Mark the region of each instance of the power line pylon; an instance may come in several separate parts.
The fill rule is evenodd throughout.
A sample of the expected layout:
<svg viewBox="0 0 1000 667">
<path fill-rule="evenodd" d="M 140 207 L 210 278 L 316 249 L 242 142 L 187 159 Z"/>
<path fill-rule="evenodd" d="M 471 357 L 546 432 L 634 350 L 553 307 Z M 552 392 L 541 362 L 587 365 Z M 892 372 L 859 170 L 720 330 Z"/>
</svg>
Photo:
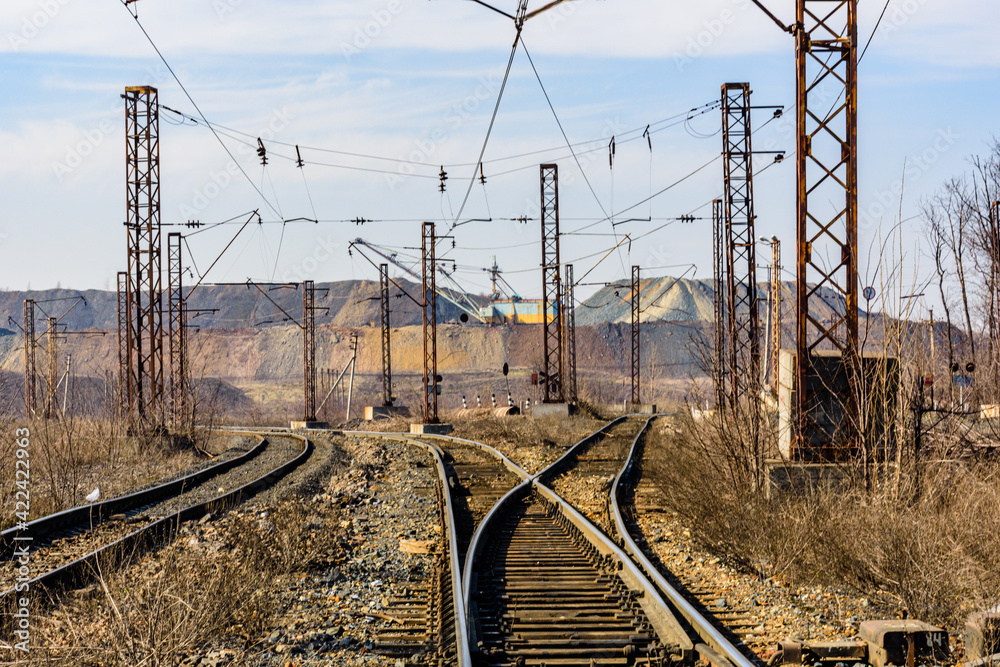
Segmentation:
<svg viewBox="0 0 1000 667">
<path fill-rule="evenodd" d="M 564 321 L 565 340 L 563 344 L 566 364 L 565 366 L 566 376 L 565 384 L 567 400 L 575 404 L 578 400 L 575 316 L 575 290 L 573 265 L 568 263 L 565 267 Z"/>
<path fill-rule="evenodd" d="M 117 272 L 118 350 L 119 370 L 118 374 L 119 390 L 119 414 L 124 419 L 128 419 L 134 399 L 130 379 L 133 373 L 132 365 L 133 361 L 131 350 L 132 346 L 130 339 L 132 331 L 131 324 L 131 301 L 129 297 L 129 274 L 125 272 Z"/>
<path fill-rule="evenodd" d="M 26 417 L 30 419 L 37 413 L 37 402 L 36 383 L 37 377 L 35 353 L 36 349 L 35 328 L 35 301 L 29 299 L 23 301 L 23 319 L 25 366 L 25 399 Z"/>
<path fill-rule="evenodd" d="M 380 271 L 380 313 L 382 360 L 382 376 L 383 406 L 389 407 L 393 405 L 391 359 L 391 338 L 389 281 L 388 264 L 383 262 L 379 267 Z"/>
<path fill-rule="evenodd" d="M 47 358 L 46 371 L 46 388 L 44 414 L 45 419 L 53 419 L 56 415 L 58 403 L 56 393 L 58 382 L 58 350 L 57 346 L 58 332 L 58 320 L 54 317 L 48 317 L 46 335 L 46 353 Z"/>
<path fill-rule="evenodd" d="M 841 460 L 857 451 L 860 410 L 857 244 L 857 195 L 858 191 L 857 114 L 858 17 L 856 0 L 796 0 L 796 20 L 791 26 L 784 26 L 759 0 L 752 0 L 796 40 L 797 211 L 796 220 L 796 341 L 797 351 L 795 427 L 790 454 L 793 459 Z M 831 291 L 844 300 L 844 313 L 827 320 L 811 308 L 822 303 L 821 291 Z M 841 362 L 835 374 L 821 377 L 812 354 L 822 349 L 841 353 Z M 837 423 L 830 423 L 829 414 L 842 414 Z"/>
<path fill-rule="evenodd" d="M 561 299 L 559 241 L 558 176 L 558 167 L 554 164 L 541 164 L 540 169 L 542 260 L 543 299 L 542 306 L 544 371 L 544 403 L 561 403 L 565 401 L 562 373 L 563 365 L 563 354 L 561 336 Z M 549 315 L 550 307 L 552 311 L 551 321 Z"/>
<path fill-rule="evenodd" d="M 161 278 L 159 159 L 158 125 L 159 117 L 158 93 L 156 89 L 148 86 L 127 87 L 124 95 L 126 112 L 126 138 L 128 265 L 129 335 L 127 339 L 130 357 L 134 358 L 128 378 L 129 413 L 134 426 L 150 432 L 162 431 L 164 418 L 163 316 Z"/>
<path fill-rule="evenodd" d="M 728 355 L 727 331 L 728 333 L 725 259 L 726 254 L 724 246 L 724 218 L 722 200 L 717 199 L 712 201 L 714 293 L 713 291 L 713 302 L 715 318 L 713 370 L 715 374 L 716 396 L 716 409 L 725 409 L 727 401 L 729 376 L 727 359 Z"/>
<path fill-rule="evenodd" d="M 436 309 L 435 248 L 436 244 L 435 223 L 425 221 L 422 225 L 422 293 L 423 356 L 424 424 L 438 424 L 438 387 L 436 333 Z"/>
<path fill-rule="evenodd" d="M 303 342 L 304 412 L 303 421 L 308 422 L 316 421 L 316 365 L 315 361 L 316 341 L 315 318 L 315 282 L 307 279 L 303 284 L 303 311 L 302 320 Z"/>
<path fill-rule="evenodd" d="M 775 391 L 777 391 L 780 377 L 779 363 L 783 329 L 782 320 L 781 265 L 781 259 L 780 240 L 776 237 L 772 237 L 770 243 L 772 249 L 770 294 L 771 298 L 771 311 L 770 315 L 771 327 L 771 379 Z"/>
<path fill-rule="evenodd" d="M 756 279 L 756 244 L 753 193 L 750 88 L 748 83 L 727 83 L 722 86 L 723 155 L 725 192 L 723 207 L 725 219 L 725 251 L 727 312 L 728 366 L 730 374 L 728 386 L 728 400 L 732 409 L 744 401 L 756 402 L 760 377 L 760 352 L 758 294 Z"/>
<path fill-rule="evenodd" d="M 633 406 L 641 403 L 640 396 L 640 317 L 641 313 L 640 306 L 640 269 L 639 265 L 632 265 L 631 303 L 631 396 Z"/>
<path fill-rule="evenodd" d="M 186 304 L 183 292 L 183 270 L 182 235 L 176 232 L 168 234 L 168 339 L 170 374 L 170 404 L 173 423 L 177 429 L 185 424 L 188 390 L 187 381 L 186 337 L 187 315 Z"/>
<path fill-rule="evenodd" d="M 797 425 L 792 456 L 838 460 L 857 446 L 856 432 L 860 412 L 857 397 L 858 383 L 857 166 L 857 0 L 797 0 L 796 33 L 797 111 L 797 359 Z M 829 426 L 820 423 L 822 410 L 817 409 L 824 395 L 839 384 L 835 378 L 818 379 L 813 363 L 813 353 L 822 348 L 840 351 L 842 361 L 838 374 L 845 374 L 847 390 L 835 398 L 843 407 L 843 419 L 836 433 L 829 433 Z M 823 301 L 817 296 L 821 290 L 831 290 L 845 301 L 845 312 L 829 323 L 810 306 Z M 834 104 L 829 101 L 831 93 L 837 93 Z"/>
</svg>

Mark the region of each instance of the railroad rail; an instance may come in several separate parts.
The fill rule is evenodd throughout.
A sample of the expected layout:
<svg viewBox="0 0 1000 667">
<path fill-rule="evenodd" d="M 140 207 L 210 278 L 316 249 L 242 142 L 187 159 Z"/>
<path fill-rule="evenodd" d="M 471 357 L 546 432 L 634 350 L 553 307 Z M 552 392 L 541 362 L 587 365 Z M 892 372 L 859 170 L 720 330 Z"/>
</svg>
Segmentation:
<svg viewBox="0 0 1000 667">
<path fill-rule="evenodd" d="M 38 548 L 41 541 L 51 541 L 69 533 L 75 533 L 82 527 L 94 527 L 106 521 L 113 516 L 128 515 L 186 491 L 253 459 L 263 452 L 267 445 L 266 439 L 259 436 L 250 436 L 259 438 L 257 444 L 245 453 L 204 468 L 183 477 L 131 493 L 105 500 L 71 508 L 35 519 L 24 524 L 23 528 L 15 527 L 0 532 L 0 560 L 10 559 L 17 543 L 17 536 L 31 535 L 33 548 Z"/>
<path fill-rule="evenodd" d="M 632 519 L 634 507 L 626 501 L 634 491 L 641 466 L 642 447 L 641 440 L 651 421 L 651 416 L 633 439 L 625 461 L 615 478 L 610 491 L 609 504 L 616 531 L 625 550 L 633 560 L 655 584 L 676 611 L 686 622 L 693 633 L 699 640 L 694 647 L 703 659 L 719 667 L 754 667 L 758 665 L 730 640 L 726 632 L 713 623 L 710 613 L 698 607 L 686 594 L 673 586 L 635 540 L 635 523 Z"/>
<path fill-rule="evenodd" d="M 425 583 L 424 594 L 416 600 L 395 600 L 390 609 L 392 616 L 415 619 L 408 627 L 385 626 L 380 632 L 374 649 L 384 655 L 407 657 L 423 650 L 434 650 L 441 664 L 472 667 L 463 601 L 464 597 L 461 573 L 458 523 L 456 519 L 456 492 L 452 481 L 456 474 L 445 462 L 446 454 L 437 444 L 401 434 L 384 434 L 365 432 L 344 432 L 357 437 L 383 437 L 425 449 L 434 459 L 438 475 L 438 490 L 446 550 L 429 582 Z"/>
<path fill-rule="evenodd" d="M 718 667 L 750 667 L 755 664 L 695 605 L 672 586 L 633 539 L 623 515 L 624 498 L 640 451 L 639 443 L 652 418 L 629 415 L 612 420 L 568 449 L 560 458 L 536 474 L 529 475 L 495 449 L 483 444 L 451 437 L 347 432 L 361 437 L 387 437 L 424 447 L 437 459 L 451 569 L 448 590 L 446 615 L 451 618 L 456 607 L 463 612 L 454 616 L 455 655 L 468 653 L 468 664 L 483 667 L 641 665 L 691 664 L 696 656 Z M 462 563 L 461 579 L 455 577 L 457 563 Z M 473 525 L 471 539 L 464 538 Z"/>
<path fill-rule="evenodd" d="M 300 442 L 298 454 L 268 469 L 252 480 L 205 500 L 196 502 L 148 521 L 142 526 L 108 542 L 80 550 L 69 557 L 57 558 L 58 564 L 44 573 L 24 582 L 29 589 L 65 589 L 90 581 L 102 559 L 113 559 L 119 555 L 151 548 L 174 537 L 182 523 L 218 513 L 236 505 L 275 483 L 307 460 L 313 452 L 313 445 L 306 437 L 282 432 L 281 437 L 291 437 Z M 31 521 L 29 530 L 38 530 L 43 539 L 49 539 L 61 532 L 75 532 L 82 536 L 92 532 L 99 540 L 112 531 L 102 531 L 102 527 L 112 526 L 110 511 L 128 508 L 125 512 L 144 511 L 159 502 L 182 499 L 181 491 L 186 492 L 258 458 L 268 443 L 267 434 L 239 430 L 227 432 L 259 438 L 257 445 L 244 455 L 163 485 L 101 503 L 98 515 L 103 520 L 93 532 L 90 527 L 91 505 Z M 15 588 L 6 588 L 0 595 L 0 604 L 14 596 Z M 33 564 L 44 560 L 44 552 L 31 551 Z M 20 537 L 34 538 L 32 534 L 21 532 Z M 185 483 L 193 486 L 185 489 Z"/>
</svg>

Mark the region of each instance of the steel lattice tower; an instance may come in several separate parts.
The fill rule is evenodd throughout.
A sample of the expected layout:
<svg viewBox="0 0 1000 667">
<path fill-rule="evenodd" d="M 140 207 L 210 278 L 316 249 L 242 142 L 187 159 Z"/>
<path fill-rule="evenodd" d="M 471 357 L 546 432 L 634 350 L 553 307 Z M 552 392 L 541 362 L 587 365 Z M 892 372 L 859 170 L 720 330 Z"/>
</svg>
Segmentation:
<svg viewBox="0 0 1000 667">
<path fill-rule="evenodd" d="M 755 219 L 753 201 L 750 88 L 748 83 L 727 83 L 722 86 L 724 194 L 726 291 L 729 384 L 728 399 L 732 408 L 748 397 L 756 402 L 760 373 L 760 351 L 758 293 L 756 278 L 756 238 L 754 233 Z"/>
<path fill-rule="evenodd" d="M 183 282 L 182 273 L 183 269 L 182 238 L 181 233 L 168 233 L 168 336 L 170 371 L 170 402 L 174 424 L 180 426 L 185 422 L 187 397 L 186 329 L 187 312 L 183 291 Z"/>
<path fill-rule="evenodd" d="M 383 406 L 393 406 L 391 364 L 391 338 L 389 280 L 389 265 L 383 262 L 380 266 L 380 314 L 382 357 L 382 378 Z"/>
<path fill-rule="evenodd" d="M 554 164 L 541 164 L 540 169 L 542 259 L 543 300 L 542 305 L 544 372 L 544 403 L 561 403 L 565 401 L 562 379 L 563 360 L 561 335 L 562 321 L 559 244 L 558 167 Z M 550 306 L 552 310 L 552 319 L 548 318 Z"/>
<path fill-rule="evenodd" d="M 640 305 L 640 293 L 641 289 L 640 278 L 640 269 L 639 265 L 632 265 L 631 303 L 631 396 L 633 405 L 641 404 L 640 397 L 640 318 L 641 314 Z"/>
<path fill-rule="evenodd" d="M 775 391 L 777 391 L 780 377 L 779 361 L 782 338 L 782 308 L 780 250 L 780 241 L 774 236 L 771 242 L 772 249 L 771 288 L 771 348 L 772 380 Z"/>
<path fill-rule="evenodd" d="M 855 448 L 859 413 L 856 392 L 858 388 L 857 199 L 857 0 L 797 0 L 796 30 L 797 118 L 797 258 L 796 269 L 797 325 L 797 427 L 792 452 L 793 458 L 839 459 Z M 841 373 L 846 375 L 847 392 L 835 397 L 844 414 L 835 434 L 821 423 L 826 410 L 820 408 L 820 392 L 830 395 L 830 388 L 840 385 L 836 378 L 816 378 L 811 355 L 822 348 L 842 353 Z M 821 302 L 820 291 L 831 291 L 844 299 L 844 313 L 829 323 L 812 311 L 811 304 Z"/>
<path fill-rule="evenodd" d="M 164 414 L 163 314 L 161 280 L 158 102 L 157 89 L 147 86 L 127 87 L 124 95 L 126 115 L 127 225 L 129 246 L 128 285 L 129 316 L 128 356 L 134 359 L 127 377 L 127 394 L 129 398 L 129 414 L 139 427 L 152 431 L 162 430 Z"/>
<path fill-rule="evenodd" d="M 436 244 L 435 223 L 425 221 L 422 225 L 422 287 L 423 365 L 424 407 L 424 423 L 432 424 L 438 422 L 438 386 L 436 336 L 436 305 L 435 248 Z"/>
<path fill-rule="evenodd" d="M 724 259 L 726 254 L 723 246 L 724 238 L 724 221 L 722 200 L 717 199 L 712 201 L 714 291 L 713 302 L 715 316 L 714 357 L 713 362 L 716 387 L 716 409 L 724 409 L 727 402 L 729 377 L 727 360 L 728 350 L 727 336 L 728 328 L 726 304 L 725 270 Z"/>
<path fill-rule="evenodd" d="M 23 319 L 25 366 L 25 399 L 26 417 L 30 419 L 37 413 L 37 400 L 36 383 L 37 375 L 36 371 L 35 346 L 36 342 L 35 333 L 35 301 L 30 299 L 23 302 Z"/>
<path fill-rule="evenodd" d="M 133 398 L 129 393 L 130 386 L 129 379 L 132 375 L 132 362 L 130 338 L 131 332 L 130 322 L 131 316 L 129 293 L 129 276 L 127 272 L 117 272 L 118 349 L 119 365 L 118 381 L 119 385 L 119 405 L 120 415 L 124 418 L 128 416 Z"/>
<path fill-rule="evenodd" d="M 575 289 L 572 264 L 566 264 L 565 269 L 564 315 L 564 323 L 565 339 L 563 345 L 565 353 L 566 389 L 566 398 L 571 402 L 577 402 L 578 398 L 575 317 Z"/>
<path fill-rule="evenodd" d="M 44 417 L 49 420 L 55 416 L 57 403 L 56 391 L 58 383 L 58 350 L 57 346 L 58 326 L 58 319 L 50 316 L 47 320 L 48 327 L 46 333 L 47 358 L 46 373 L 46 390 L 44 412 Z"/>
<path fill-rule="evenodd" d="M 315 361 L 316 341 L 315 316 L 315 282 L 307 279 L 303 284 L 303 317 L 302 321 L 303 339 L 303 361 L 304 413 L 303 420 L 307 422 L 316 421 L 316 365 Z"/>
</svg>

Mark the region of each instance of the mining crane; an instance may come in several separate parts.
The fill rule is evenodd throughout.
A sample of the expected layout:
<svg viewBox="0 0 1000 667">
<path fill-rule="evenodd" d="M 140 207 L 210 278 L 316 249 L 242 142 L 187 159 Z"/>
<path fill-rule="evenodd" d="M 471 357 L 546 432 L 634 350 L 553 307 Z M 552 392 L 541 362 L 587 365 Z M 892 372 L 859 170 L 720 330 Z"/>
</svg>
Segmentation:
<svg viewBox="0 0 1000 667">
<path fill-rule="evenodd" d="M 451 274 L 443 263 L 438 263 L 437 270 L 452 288 L 447 290 L 440 288 L 435 289 L 437 295 L 461 310 L 464 314 L 478 322 L 485 324 L 488 320 L 479 312 L 479 306 L 474 300 L 453 278 Z M 400 269 L 409 277 L 418 283 L 422 283 L 422 277 L 399 261 L 397 253 L 388 249 L 366 241 L 361 238 L 357 238 L 349 245 L 365 247 Z"/>
</svg>

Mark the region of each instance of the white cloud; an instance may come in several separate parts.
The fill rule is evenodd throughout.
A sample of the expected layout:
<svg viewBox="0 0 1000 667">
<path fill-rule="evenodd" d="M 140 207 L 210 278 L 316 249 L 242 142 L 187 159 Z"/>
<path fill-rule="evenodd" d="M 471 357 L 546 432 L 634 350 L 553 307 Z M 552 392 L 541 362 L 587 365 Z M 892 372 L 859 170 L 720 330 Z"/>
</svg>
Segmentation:
<svg viewBox="0 0 1000 667">
<path fill-rule="evenodd" d="M 138 0 L 141 21 L 168 57 L 191 53 L 316 55 L 327 56 L 371 49 L 409 49 L 460 52 L 509 49 L 514 33 L 511 21 L 479 5 L 459 0 L 371 0 L 327 2 L 296 0 L 257 2 L 246 0 Z M 792 56 L 792 38 L 778 30 L 749 0 L 709 0 L 697 3 L 660 0 L 621 0 L 615 3 L 574 0 L 549 10 L 526 23 L 524 38 L 536 52 L 576 56 L 668 58 L 699 50 L 714 56 L 785 51 Z M 117 1 L 95 3 L 84 0 L 6 0 L 0 8 L 0 24 L 6 28 L 0 51 L 122 57 L 147 56 L 151 51 L 130 16 Z M 899 0 L 891 4 L 875 42 L 880 49 L 905 56 L 958 65 L 1000 65 L 989 21 L 980 20 L 996 10 L 987 0 L 955 0 L 946 4 L 923 0 Z M 861 39 L 867 39 L 881 10 L 881 3 L 861 3 Z M 790 8 L 781 19 L 792 21 Z M 517 3 L 499 3 L 509 10 Z"/>
</svg>

